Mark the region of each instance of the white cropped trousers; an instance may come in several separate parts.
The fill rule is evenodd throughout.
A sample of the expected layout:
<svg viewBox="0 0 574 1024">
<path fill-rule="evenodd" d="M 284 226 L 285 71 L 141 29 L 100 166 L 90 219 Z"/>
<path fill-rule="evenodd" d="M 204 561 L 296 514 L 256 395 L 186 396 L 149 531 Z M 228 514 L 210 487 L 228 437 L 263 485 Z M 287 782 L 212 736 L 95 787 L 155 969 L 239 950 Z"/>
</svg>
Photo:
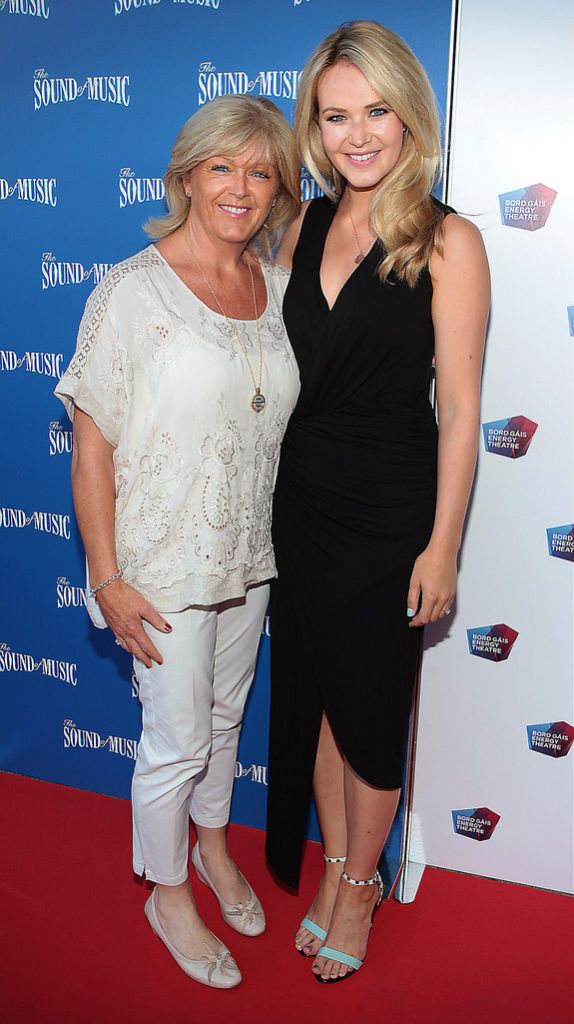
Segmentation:
<svg viewBox="0 0 574 1024">
<path fill-rule="evenodd" d="M 167 616 L 173 628 L 171 635 L 159 631 L 146 623 L 145 627 L 164 660 L 161 667 L 154 662 L 149 669 L 134 658 L 134 669 L 143 710 L 143 725 L 132 786 L 134 872 L 161 884 L 174 885 L 185 881 L 188 874 L 189 814 L 198 826 L 221 827 L 228 822 L 240 730 L 245 702 L 252 682 L 263 622 L 269 596 L 268 584 L 251 588 L 245 597 L 210 608 L 193 607 Z"/>
</svg>

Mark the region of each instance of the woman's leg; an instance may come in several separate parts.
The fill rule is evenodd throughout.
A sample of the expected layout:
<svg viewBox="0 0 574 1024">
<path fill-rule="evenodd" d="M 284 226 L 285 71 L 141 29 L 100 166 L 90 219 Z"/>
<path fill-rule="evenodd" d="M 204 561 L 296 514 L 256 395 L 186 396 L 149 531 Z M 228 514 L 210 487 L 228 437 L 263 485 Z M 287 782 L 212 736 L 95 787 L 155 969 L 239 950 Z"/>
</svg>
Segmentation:
<svg viewBox="0 0 574 1024">
<path fill-rule="evenodd" d="M 355 774 L 347 762 L 344 762 L 344 775 L 345 810 L 347 825 L 347 856 L 345 871 L 351 877 L 358 880 L 370 879 L 375 874 L 381 853 L 394 819 L 400 795 L 400 790 L 382 790 L 369 785 Z M 378 885 L 353 886 L 341 878 L 325 945 L 361 959 L 365 956 L 370 928 L 372 912 L 378 897 Z M 325 978 L 341 976 L 348 973 L 349 967 L 321 956 L 313 962 L 313 971 Z"/>
<path fill-rule="evenodd" d="M 189 831 L 188 805 L 195 779 L 207 764 L 211 746 L 211 709 L 213 697 L 213 665 L 218 617 L 215 611 L 188 609 L 170 616 L 174 631 L 166 635 L 146 625 L 164 660 L 162 667 L 154 663 L 149 670 L 139 661 L 133 662 L 143 709 L 143 727 L 132 786 L 134 837 L 134 871 L 157 883 L 157 906 L 160 922 L 172 942 L 184 956 L 197 959 L 206 954 L 206 948 L 217 949 L 217 943 L 198 915 L 187 878 Z"/>
<path fill-rule="evenodd" d="M 313 789 L 323 840 L 325 854 L 330 857 L 345 856 L 347 851 L 347 829 L 344 794 L 344 761 L 335 741 L 325 713 L 323 714 L 313 777 Z M 318 893 L 307 914 L 312 921 L 324 929 L 328 928 L 337 893 L 341 872 L 345 865 L 326 862 Z M 323 942 L 302 926 L 296 935 L 295 946 L 307 955 L 315 955 Z"/>
<path fill-rule="evenodd" d="M 220 608 L 218 614 L 214 677 L 214 701 L 212 717 L 213 727 L 211 753 L 206 767 L 196 779 L 190 804 L 190 813 L 196 827 L 202 860 L 208 875 L 221 896 L 229 903 L 235 904 L 249 897 L 249 890 L 228 854 L 226 837 L 237 756 L 237 750 L 245 703 L 253 680 L 264 618 L 269 598 L 269 585 L 250 588 L 244 601 L 229 602 Z"/>
</svg>

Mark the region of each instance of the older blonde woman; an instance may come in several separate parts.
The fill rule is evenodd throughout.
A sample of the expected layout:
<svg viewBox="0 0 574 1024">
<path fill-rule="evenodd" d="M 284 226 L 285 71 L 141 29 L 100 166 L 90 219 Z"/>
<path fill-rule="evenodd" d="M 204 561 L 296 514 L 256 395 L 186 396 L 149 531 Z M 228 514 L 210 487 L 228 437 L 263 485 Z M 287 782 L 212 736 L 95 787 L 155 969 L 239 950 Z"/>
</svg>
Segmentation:
<svg viewBox="0 0 574 1024">
<path fill-rule="evenodd" d="M 323 983 L 345 979 L 362 966 L 373 912 L 383 893 L 377 865 L 396 810 L 402 781 L 405 737 L 424 624 L 448 614 L 456 586 L 456 560 L 476 456 L 481 361 L 489 297 L 488 270 L 479 231 L 430 195 L 440 167 L 440 132 L 434 97 L 423 69 L 405 43 L 378 23 L 357 21 L 345 25 L 320 44 L 301 75 L 295 131 L 303 161 L 327 195 L 311 203 L 288 231 L 279 258 L 293 270 L 284 303 L 285 321 L 301 372 L 301 394 L 285 438 L 274 506 L 274 539 L 280 576 L 272 594 L 272 717 L 267 851 L 272 866 L 285 883 L 297 886 L 310 787 L 313 782 L 325 849 L 325 876 L 296 937 L 296 948 L 312 958 L 314 975 Z M 428 398 L 433 356 L 436 361 L 439 430 Z"/>
<path fill-rule="evenodd" d="M 270 101 L 232 95 L 202 107 L 180 130 L 165 180 L 170 215 L 147 226 L 156 243 L 114 267 L 90 297 L 79 331 L 77 351 L 56 390 L 74 419 L 73 488 L 77 516 L 88 559 L 91 613 L 114 632 L 117 643 L 132 654 L 143 710 L 143 728 L 133 782 L 133 869 L 156 883 L 145 909 L 151 925 L 188 976 L 213 987 L 230 988 L 242 980 L 236 961 L 198 916 L 188 878 L 189 814 L 199 836 L 192 857 L 197 873 L 215 892 L 226 924 L 247 935 L 260 935 L 266 924 L 261 904 L 227 853 L 226 832 L 242 714 L 253 674 L 271 578 L 276 574 L 270 531 L 271 503 L 281 440 L 299 389 L 298 371 L 280 316 L 288 273 L 266 261 L 272 236 L 299 208 L 298 162 L 288 122 Z"/>
</svg>

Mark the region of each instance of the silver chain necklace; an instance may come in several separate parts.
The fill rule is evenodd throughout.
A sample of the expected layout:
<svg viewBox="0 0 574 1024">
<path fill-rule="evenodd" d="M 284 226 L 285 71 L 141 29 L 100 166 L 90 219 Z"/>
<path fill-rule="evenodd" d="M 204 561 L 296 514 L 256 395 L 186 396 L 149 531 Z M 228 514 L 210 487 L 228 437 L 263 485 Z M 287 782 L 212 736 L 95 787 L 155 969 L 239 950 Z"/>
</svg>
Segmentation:
<svg viewBox="0 0 574 1024">
<path fill-rule="evenodd" d="M 250 259 L 246 261 L 251 283 L 254 314 L 259 350 L 259 383 L 257 383 L 247 351 L 241 340 L 239 333 L 233 321 L 226 312 L 219 298 L 215 292 L 192 246 L 188 233 L 184 230 L 184 235 L 194 261 L 202 276 L 213 298 L 233 333 L 242 351 L 255 389 L 250 404 L 255 413 L 262 412 L 266 404 L 266 399 L 261 390 L 263 366 L 263 349 L 260 332 L 255 287 L 254 279 Z"/>
</svg>

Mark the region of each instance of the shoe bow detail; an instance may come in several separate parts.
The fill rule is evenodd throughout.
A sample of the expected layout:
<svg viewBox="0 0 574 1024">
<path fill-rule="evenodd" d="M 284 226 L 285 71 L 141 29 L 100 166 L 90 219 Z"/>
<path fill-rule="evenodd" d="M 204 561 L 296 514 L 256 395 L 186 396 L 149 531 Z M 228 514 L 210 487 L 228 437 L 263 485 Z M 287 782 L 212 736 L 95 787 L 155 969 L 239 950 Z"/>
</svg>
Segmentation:
<svg viewBox="0 0 574 1024">
<path fill-rule="evenodd" d="M 244 935 L 253 937 L 263 933 L 266 927 L 265 915 L 260 902 L 249 883 L 241 876 L 249 889 L 249 898 L 241 901 L 236 904 L 230 904 L 222 898 L 209 876 L 202 861 L 199 849 L 199 843 L 192 850 L 192 860 L 198 876 L 212 891 L 218 900 L 223 918 L 230 927 Z"/>
</svg>

